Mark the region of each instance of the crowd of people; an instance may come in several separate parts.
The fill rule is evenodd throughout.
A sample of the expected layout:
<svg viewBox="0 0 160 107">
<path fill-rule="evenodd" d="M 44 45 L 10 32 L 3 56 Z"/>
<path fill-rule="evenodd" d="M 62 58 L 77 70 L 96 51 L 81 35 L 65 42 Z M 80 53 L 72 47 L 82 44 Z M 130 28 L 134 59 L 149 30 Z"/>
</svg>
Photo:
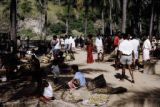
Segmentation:
<svg viewBox="0 0 160 107">
<path fill-rule="evenodd" d="M 96 62 L 103 62 L 104 60 L 104 54 L 107 53 L 113 53 L 115 57 L 115 68 L 117 69 L 121 67 L 122 69 L 122 73 L 120 79 L 120 80 L 124 80 L 126 77 L 126 69 L 127 67 L 131 76 L 131 82 L 134 83 L 134 74 L 133 69 L 139 69 L 140 65 L 139 58 L 140 60 L 140 55 L 142 52 L 143 60 L 142 64 L 148 63 L 150 61 L 151 57 L 150 58 L 150 53 L 153 48 L 152 44 L 148 36 L 143 36 L 143 39 L 138 38 L 138 36 L 132 35 L 125 33 L 116 33 L 114 37 L 108 36 L 106 37 L 98 33 L 96 37 L 95 37 L 91 34 L 90 34 L 85 38 L 81 36 L 75 38 L 71 36 L 66 35 L 63 37 L 53 36 L 52 40 L 50 42 L 50 51 L 54 60 L 52 61 L 51 66 L 51 72 L 53 75 L 53 80 L 56 85 L 59 81 L 59 77 L 61 70 L 61 66 L 65 61 L 65 60 L 69 55 L 72 60 L 74 60 L 75 59 L 74 54 L 76 48 L 78 48 L 85 49 L 87 54 L 86 57 L 86 63 L 89 64 Z M 29 51 L 24 54 L 30 54 L 31 56 L 28 62 L 29 62 L 31 66 L 31 70 L 32 82 L 36 82 L 37 84 L 36 93 L 41 96 L 39 98 L 45 102 L 53 98 L 53 90 L 50 83 L 46 80 L 44 80 L 44 77 L 43 72 L 41 72 L 40 66 L 40 62 L 36 55 L 35 50 L 32 49 L 31 52 Z M 78 65 L 72 65 L 71 68 L 72 73 L 73 72 L 74 76 L 70 81 L 65 84 L 68 86 L 69 90 L 75 89 L 86 86 L 86 81 L 85 77 L 81 71 L 79 70 Z M 17 51 L 20 52 L 21 50 L 21 44 L 19 36 L 17 39 Z M 95 52 L 96 50 L 97 55 L 97 59 L 93 58 L 93 52 Z M 8 67 L 4 64 L 0 66 L 3 66 Z M 15 69 L 17 69 L 16 66 Z M 5 58 L 0 58 L 3 59 Z M 15 64 L 10 64 L 13 65 Z"/>
</svg>

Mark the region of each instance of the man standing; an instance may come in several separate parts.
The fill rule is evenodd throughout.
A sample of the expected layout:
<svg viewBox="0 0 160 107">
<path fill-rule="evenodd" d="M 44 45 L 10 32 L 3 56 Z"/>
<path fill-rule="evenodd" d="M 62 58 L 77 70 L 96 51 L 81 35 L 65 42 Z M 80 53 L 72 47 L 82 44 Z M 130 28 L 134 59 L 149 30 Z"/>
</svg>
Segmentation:
<svg viewBox="0 0 160 107">
<path fill-rule="evenodd" d="M 51 44 L 53 55 L 55 59 L 57 58 L 61 48 L 61 43 L 59 38 L 56 37 L 58 36 L 53 36 L 53 38 L 51 42 Z"/>
<path fill-rule="evenodd" d="M 143 61 L 145 62 L 150 60 L 150 55 L 151 47 L 151 43 L 148 37 L 144 37 L 146 38 L 143 44 Z"/>
<path fill-rule="evenodd" d="M 134 83 L 133 71 L 131 69 L 130 64 L 131 66 L 133 59 L 134 61 L 134 49 L 132 43 L 130 42 L 127 34 L 122 34 L 124 39 L 123 42 L 120 43 L 119 47 L 120 61 L 122 65 L 122 75 L 121 79 L 123 80 L 125 77 L 125 66 L 127 65 L 132 79 L 132 81 L 130 82 Z"/>
<path fill-rule="evenodd" d="M 97 50 L 97 57 L 98 61 L 103 61 L 103 44 L 102 37 L 99 35 L 97 35 L 95 43 Z M 100 55 L 101 55 L 101 56 L 100 57 Z"/>
<path fill-rule="evenodd" d="M 135 60 L 134 65 L 135 63 L 134 67 L 138 66 L 139 64 L 138 57 L 139 59 L 139 51 L 140 41 L 137 39 L 139 38 L 137 38 L 134 36 L 133 35 L 131 42 L 133 46 L 134 50 Z"/>
</svg>

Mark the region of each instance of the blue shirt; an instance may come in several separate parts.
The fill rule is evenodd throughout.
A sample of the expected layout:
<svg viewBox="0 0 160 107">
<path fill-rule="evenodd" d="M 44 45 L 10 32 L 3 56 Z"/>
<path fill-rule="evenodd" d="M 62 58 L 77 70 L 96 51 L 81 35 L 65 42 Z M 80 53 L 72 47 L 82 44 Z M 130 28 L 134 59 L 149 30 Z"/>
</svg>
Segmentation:
<svg viewBox="0 0 160 107">
<path fill-rule="evenodd" d="M 76 73 L 74 77 L 74 79 L 76 79 L 80 81 L 80 86 L 85 86 L 86 85 L 86 81 L 84 75 L 79 71 L 77 72 Z"/>
</svg>

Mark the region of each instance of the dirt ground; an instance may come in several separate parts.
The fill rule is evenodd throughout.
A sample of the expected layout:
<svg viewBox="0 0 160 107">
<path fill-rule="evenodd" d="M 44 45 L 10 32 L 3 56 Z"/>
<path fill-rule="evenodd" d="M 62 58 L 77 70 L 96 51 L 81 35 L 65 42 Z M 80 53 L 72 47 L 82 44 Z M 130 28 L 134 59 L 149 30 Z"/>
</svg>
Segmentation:
<svg viewBox="0 0 160 107">
<path fill-rule="evenodd" d="M 109 56 L 110 55 L 105 55 L 105 59 L 104 62 L 95 62 L 91 64 L 87 64 L 86 61 L 87 54 L 85 50 L 76 49 L 75 57 L 75 61 L 69 61 L 66 63 L 70 65 L 74 64 L 78 64 L 79 68 L 84 74 L 87 79 L 92 79 L 102 74 L 103 74 L 108 85 L 114 88 L 117 87 L 123 87 L 129 90 L 125 93 L 121 94 L 107 94 L 108 98 L 107 102 L 106 103 L 101 105 L 101 107 L 160 107 L 160 84 L 159 86 L 160 80 L 160 61 L 156 62 L 155 68 L 156 74 L 152 75 L 135 70 L 134 73 L 135 82 L 134 84 L 130 82 L 131 77 L 130 76 L 128 70 L 126 70 L 126 74 L 129 78 L 122 81 L 115 77 L 121 73 L 121 69 L 117 70 L 113 67 L 114 61 L 107 61 Z M 6 100 L 2 98 L 2 95 L 6 97 L 5 93 L 9 96 L 5 98 L 7 99 L 11 96 L 10 95 L 14 94 L 16 89 L 18 91 L 17 95 L 12 98 L 15 102 L 9 102 L 5 103 L 5 107 L 11 107 L 11 105 L 15 107 L 21 107 L 22 105 L 28 107 L 62 107 L 94 107 L 94 105 L 86 105 L 82 104 L 82 101 L 86 100 L 93 94 L 92 92 L 87 90 L 87 88 L 81 88 L 77 90 L 71 91 L 66 90 L 62 90 L 54 91 L 54 96 L 55 94 L 56 99 L 46 104 L 44 104 L 37 99 L 33 98 L 27 98 L 27 100 L 26 100 L 22 98 L 20 100 L 19 95 L 22 96 L 25 94 L 24 96 L 29 95 L 30 92 L 31 94 L 31 90 L 34 90 L 34 85 L 26 85 L 26 83 L 22 83 L 18 85 L 20 87 L 22 84 L 23 88 L 23 89 L 17 87 L 13 86 L 13 88 L 9 87 L 6 87 L 6 89 L 1 90 L 2 94 L 1 92 L 0 97 L 1 95 L 0 101 Z M 63 81 L 61 82 L 66 82 L 72 78 L 74 76 L 71 74 L 61 74 L 60 77 Z M 96 53 L 94 53 L 93 52 L 94 60 L 97 58 Z M 49 75 L 50 81 L 52 83 L 53 83 L 52 79 L 52 75 Z M 74 102 L 70 99 L 76 99 L 80 101 Z M 62 89 L 64 88 L 63 86 Z M 26 93 L 23 92 L 28 92 Z M 54 89 L 55 90 L 55 86 Z"/>
<path fill-rule="evenodd" d="M 135 84 L 134 82 L 134 84 L 129 81 L 131 78 L 129 74 L 128 70 L 126 70 L 126 75 L 129 77 L 128 80 L 121 81 L 115 77 L 120 73 L 121 73 L 121 69 L 119 70 L 114 70 L 116 69 L 112 66 L 114 63 L 114 61 L 110 62 L 108 62 L 106 61 L 108 57 L 109 56 L 105 56 L 105 61 L 103 62 L 95 62 L 92 64 L 87 64 L 86 61 L 87 54 L 86 52 L 81 50 L 77 50 L 75 55 L 75 59 L 77 60 L 69 62 L 69 64 L 78 64 L 80 69 L 82 70 L 87 78 L 93 78 L 101 74 L 103 74 L 108 84 L 113 87 L 124 87 L 128 89 L 128 92 L 123 94 L 118 94 L 110 95 L 109 101 L 107 103 L 104 107 L 108 106 L 106 107 L 139 107 L 159 107 L 160 105 L 160 86 L 159 84 L 160 80 L 160 76 L 158 75 L 160 66 L 159 61 L 156 65 L 156 73 L 158 74 L 152 75 L 140 72 L 137 70 L 134 71 Z M 96 59 L 97 58 L 96 53 L 93 53 L 94 59 Z"/>
</svg>

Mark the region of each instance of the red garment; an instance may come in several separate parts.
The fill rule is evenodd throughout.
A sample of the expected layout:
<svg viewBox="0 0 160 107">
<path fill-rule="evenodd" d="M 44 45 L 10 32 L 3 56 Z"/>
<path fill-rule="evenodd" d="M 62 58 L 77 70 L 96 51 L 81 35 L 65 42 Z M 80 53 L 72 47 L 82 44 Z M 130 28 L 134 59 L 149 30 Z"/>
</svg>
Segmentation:
<svg viewBox="0 0 160 107">
<path fill-rule="evenodd" d="M 93 56 L 92 52 L 93 50 L 93 46 L 91 45 L 87 45 L 87 63 L 93 63 L 94 61 L 93 60 Z"/>
<path fill-rule="evenodd" d="M 115 36 L 114 41 L 114 46 L 118 46 L 119 44 L 119 37 L 117 36 Z"/>
</svg>

